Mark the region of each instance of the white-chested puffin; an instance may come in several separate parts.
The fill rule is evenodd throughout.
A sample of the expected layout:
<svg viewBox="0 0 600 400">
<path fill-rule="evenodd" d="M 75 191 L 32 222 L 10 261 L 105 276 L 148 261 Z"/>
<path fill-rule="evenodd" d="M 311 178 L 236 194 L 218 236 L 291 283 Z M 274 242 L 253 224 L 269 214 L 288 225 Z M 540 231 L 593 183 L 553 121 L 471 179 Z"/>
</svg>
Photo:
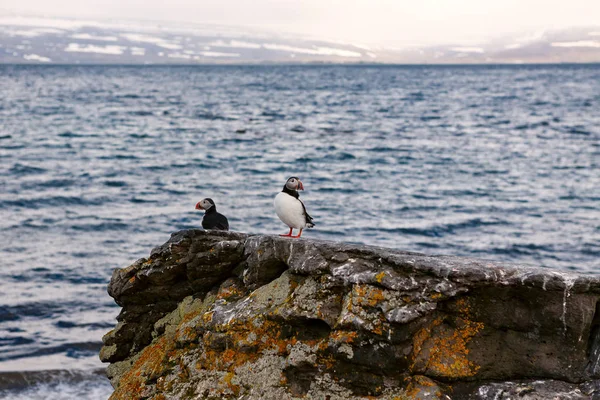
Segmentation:
<svg viewBox="0 0 600 400">
<path fill-rule="evenodd" d="M 202 222 L 202 228 L 209 230 L 222 230 L 229 231 L 229 226 L 227 218 L 222 214 L 217 212 L 216 206 L 214 201 L 209 198 L 205 198 L 196 204 L 195 209 L 204 210 L 205 212 Z"/>
<path fill-rule="evenodd" d="M 311 228 L 314 226 L 313 219 L 306 211 L 305 205 L 299 198 L 298 190 L 304 190 L 302 182 L 296 177 L 290 177 L 284 186 L 282 191 L 275 197 L 274 204 L 277 215 L 284 223 L 290 227 L 290 232 L 279 236 L 298 238 L 301 237 L 302 231 L 305 227 Z M 293 236 L 292 233 L 294 228 L 299 230 L 298 236 Z"/>
</svg>

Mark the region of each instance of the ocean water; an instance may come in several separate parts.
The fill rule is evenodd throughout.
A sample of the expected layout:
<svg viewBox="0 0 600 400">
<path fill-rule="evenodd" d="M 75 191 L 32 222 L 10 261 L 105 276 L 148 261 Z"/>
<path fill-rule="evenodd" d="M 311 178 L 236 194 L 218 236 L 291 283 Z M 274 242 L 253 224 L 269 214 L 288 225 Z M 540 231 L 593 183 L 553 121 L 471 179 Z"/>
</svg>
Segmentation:
<svg viewBox="0 0 600 400">
<path fill-rule="evenodd" d="M 166 241 L 174 230 L 199 227 L 202 215 L 193 208 L 202 197 L 212 197 L 235 231 L 283 234 L 286 230 L 273 211 L 272 200 L 289 176 L 300 176 L 306 190 L 301 195 L 317 225 L 305 237 L 370 244 L 435 254 L 450 254 L 532 264 L 553 269 L 600 273 L 600 65 L 564 66 L 318 66 L 136 67 L 0 66 L 0 399 L 105 399 L 112 391 L 97 357 L 102 335 L 113 327 L 119 309 L 105 291 L 112 271 L 148 254 L 151 248 Z"/>
</svg>

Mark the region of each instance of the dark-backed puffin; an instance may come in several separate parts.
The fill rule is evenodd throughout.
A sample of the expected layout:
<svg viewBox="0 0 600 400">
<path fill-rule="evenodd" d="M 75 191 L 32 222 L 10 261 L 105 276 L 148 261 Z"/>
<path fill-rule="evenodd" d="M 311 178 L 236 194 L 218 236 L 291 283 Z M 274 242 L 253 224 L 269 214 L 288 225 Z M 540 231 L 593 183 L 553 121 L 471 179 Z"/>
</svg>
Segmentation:
<svg viewBox="0 0 600 400">
<path fill-rule="evenodd" d="M 284 223 L 290 227 L 289 233 L 281 235 L 287 237 L 297 238 L 301 237 L 302 231 L 305 227 L 311 228 L 314 226 L 313 219 L 306 211 L 305 205 L 299 198 L 298 190 L 304 190 L 302 182 L 296 177 L 290 177 L 284 186 L 282 191 L 275 197 L 274 204 L 277 215 Z M 297 236 L 292 235 L 293 229 L 300 229 Z"/>
<path fill-rule="evenodd" d="M 216 206 L 214 201 L 209 198 L 205 198 L 196 204 L 195 209 L 200 210 L 204 210 L 205 212 L 202 222 L 202 228 L 209 230 L 222 230 L 229 231 L 229 226 L 227 218 L 222 214 L 217 212 Z"/>
</svg>

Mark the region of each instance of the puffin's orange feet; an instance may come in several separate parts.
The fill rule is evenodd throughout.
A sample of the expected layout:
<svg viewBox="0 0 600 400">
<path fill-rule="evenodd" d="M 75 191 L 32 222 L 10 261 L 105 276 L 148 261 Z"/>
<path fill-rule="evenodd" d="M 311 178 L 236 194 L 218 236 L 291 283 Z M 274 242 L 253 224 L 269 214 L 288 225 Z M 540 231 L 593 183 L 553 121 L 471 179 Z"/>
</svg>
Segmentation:
<svg viewBox="0 0 600 400">
<path fill-rule="evenodd" d="M 300 238 L 302 233 L 302 229 L 300 229 L 298 235 L 296 236 L 291 236 L 289 237 L 296 238 Z M 291 230 L 290 233 L 291 235 Z"/>
<path fill-rule="evenodd" d="M 291 227 L 290 230 L 288 234 L 281 234 L 278 236 L 285 237 L 295 237 L 293 236 L 292 235 L 292 231 L 293 231 Z"/>
</svg>

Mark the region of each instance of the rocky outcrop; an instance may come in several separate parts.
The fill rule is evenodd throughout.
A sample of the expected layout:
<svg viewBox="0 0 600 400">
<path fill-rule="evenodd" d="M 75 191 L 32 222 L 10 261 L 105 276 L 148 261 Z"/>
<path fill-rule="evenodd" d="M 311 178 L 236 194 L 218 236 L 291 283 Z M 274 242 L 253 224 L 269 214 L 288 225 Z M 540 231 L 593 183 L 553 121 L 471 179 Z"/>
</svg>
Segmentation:
<svg viewBox="0 0 600 400">
<path fill-rule="evenodd" d="M 150 256 L 114 273 L 107 291 L 122 308 L 116 328 L 104 336 L 100 358 L 110 364 L 106 371 L 115 389 L 111 399 L 234 399 L 345 399 L 349 398 L 392 399 L 589 399 L 600 394 L 600 316 L 597 305 L 600 298 L 600 279 L 592 276 L 568 274 L 550 270 L 457 257 L 433 256 L 380 248 L 321 241 L 194 230 L 176 232 L 167 243 L 153 250 Z"/>
</svg>

